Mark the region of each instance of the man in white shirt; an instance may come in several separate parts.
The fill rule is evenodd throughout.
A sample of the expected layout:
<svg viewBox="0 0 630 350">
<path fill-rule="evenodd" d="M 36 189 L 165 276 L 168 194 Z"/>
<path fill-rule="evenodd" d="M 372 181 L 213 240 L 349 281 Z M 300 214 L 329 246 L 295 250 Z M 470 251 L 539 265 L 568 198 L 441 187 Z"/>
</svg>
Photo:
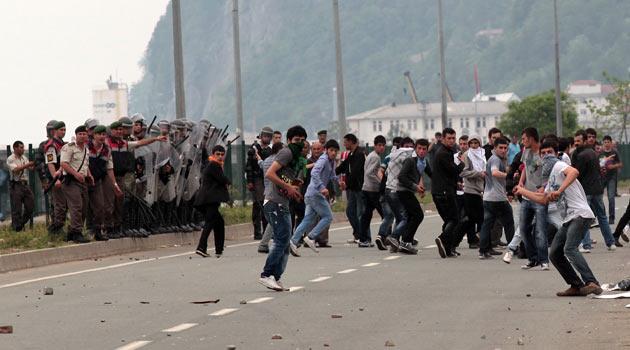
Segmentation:
<svg viewBox="0 0 630 350">
<path fill-rule="evenodd" d="M 28 177 L 27 170 L 34 170 L 34 162 L 29 160 L 24 154 L 24 143 L 16 140 L 13 144 L 13 153 L 7 159 L 7 163 L 10 173 L 10 196 L 11 202 L 12 224 L 13 229 L 18 232 L 23 230 L 24 226 L 31 218 L 34 206 L 34 199 L 33 194 L 28 184 Z"/>
</svg>

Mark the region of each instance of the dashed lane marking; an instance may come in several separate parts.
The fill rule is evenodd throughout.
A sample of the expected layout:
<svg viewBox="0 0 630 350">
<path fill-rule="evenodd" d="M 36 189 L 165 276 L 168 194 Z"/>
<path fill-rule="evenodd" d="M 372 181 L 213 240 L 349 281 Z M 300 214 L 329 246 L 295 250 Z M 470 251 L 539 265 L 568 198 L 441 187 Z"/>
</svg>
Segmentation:
<svg viewBox="0 0 630 350">
<path fill-rule="evenodd" d="M 390 256 L 383 259 L 385 260 L 395 260 L 400 258 L 402 256 L 393 255 L 395 256 Z"/>
<path fill-rule="evenodd" d="M 433 244 L 435 245 L 429 245 L 424 247 L 424 249 L 428 249 L 437 248 L 437 245 Z"/>
<path fill-rule="evenodd" d="M 198 325 L 197 323 L 182 323 L 182 324 L 166 329 L 162 330 L 162 332 L 167 333 L 174 333 L 183 331 L 189 329 Z"/>
<path fill-rule="evenodd" d="M 375 266 L 380 265 L 380 263 L 374 262 L 370 263 L 368 263 L 361 266 L 366 267 L 371 267 Z"/>
<path fill-rule="evenodd" d="M 234 312 L 240 309 L 236 308 L 225 308 L 212 313 L 208 315 L 211 316 L 223 316 Z"/>
<path fill-rule="evenodd" d="M 247 300 L 247 304 L 256 304 L 261 303 L 275 299 L 272 297 L 262 297 L 260 298 L 255 299 L 248 301 Z"/>
<path fill-rule="evenodd" d="M 141 348 L 151 343 L 153 341 L 148 341 L 144 340 L 146 341 L 135 341 L 124 346 L 116 348 L 116 350 L 133 350 Z"/>
<path fill-rule="evenodd" d="M 294 286 L 289 288 L 289 292 L 293 292 L 298 291 L 304 289 L 304 287 L 302 286 Z"/>
<path fill-rule="evenodd" d="M 316 278 L 309 281 L 309 282 L 318 283 L 316 282 L 321 282 L 327 280 L 331 278 L 331 276 L 323 276 Z"/>
<path fill-rule="evenodd" d="M 351 273 L 357 271 L 357 269 L 348 269 L 340 271 L 336 272 L 339 274 L 346 274 Z"/>
</svg>

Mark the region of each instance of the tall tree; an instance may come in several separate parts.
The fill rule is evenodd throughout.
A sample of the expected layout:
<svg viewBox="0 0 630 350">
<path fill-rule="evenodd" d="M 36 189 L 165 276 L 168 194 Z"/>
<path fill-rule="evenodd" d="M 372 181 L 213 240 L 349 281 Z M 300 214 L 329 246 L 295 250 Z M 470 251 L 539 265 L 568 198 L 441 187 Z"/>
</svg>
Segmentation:
<svg viewBox="0 0 630 350">
<path fill-rule="evenodd" d="M 520 102 L 513 102 L 509 104 L 508 111 L 502 117 L 499 123 L 499 127 L 506 135 L 519 135 L 524 128 L 534 126 L 538 129 L 540 135 L 555 133 L 556 129 L 555 120 L 555 94 L 554 89 L 546 92 L 526 97 Z M 564 92 L 561 97 L 562 103 L 562 111 L 564 134 L 569 135 L 573 133 L 577 128 L 577 115 L 574 102 Z"/>
<path fill-rule="evenodd" d="M 613 91 L 606 97 L 607 104 L 603 107 L 599 108 L 591 104 L 587 105 L 596 119 L 604 119 L 610 130 L 619 130 L 619 136 L 628 144 L 628 138 L 627 129 L 630 110 L 630 75 L 626 80 L 612 76 L 606 72 L 602 73 L 607 82 L 613 87 Z"/>
</svg>

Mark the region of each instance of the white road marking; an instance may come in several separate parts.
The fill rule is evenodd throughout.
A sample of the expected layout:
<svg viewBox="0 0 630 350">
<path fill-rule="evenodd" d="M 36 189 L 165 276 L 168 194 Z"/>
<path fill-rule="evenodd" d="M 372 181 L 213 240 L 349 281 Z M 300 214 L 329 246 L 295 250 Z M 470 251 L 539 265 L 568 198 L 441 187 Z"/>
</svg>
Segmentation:
<svg viewBox="0 0 630 350">
<path fill-rule="evenodd" d="M 138 349 L 147 345 L 153 341 L 135 341 L 133 342 L 128 344 L 124 346 L 116 348 L 116 350 L 133 350 Z"/>
<path fill-rule="evenodd" d="M 289 288 L 289 292 L 293 292 L 304 289 L 304 287 L 302 286 L 294 286 Z"/>
<path fill-rule="evenodd" d="M 368 263 L 361 266 L 366 267 L 371 267 L 375 266 L 380 265 L 380 263 L 374 262 L 370 263 Z"/>
<path fill-rule="evenodd" d="M 236 308 L 225 308 L 212 313 L 208 315 L 211 316 L 223 316 L 234 312 L 240 309 Z"/>
<path fill-rule="evenodd" d="M 247 300 L 247 304 L 255 304 L 262 303 L 271 300 L 275 299 L 272 297 L 262 297 L 260 298 L 255 299 L 248 301 Z"/>
<path fill-rule="evenodd" d="M 344 270 L 337 272 L 339 274 L 346 274 L 351 273 L 357 271 L 357 269 L 348 269 Z"/>
<path fill-rule="evenodd" d="M 198 325 L 197 323 L 185 323 L 166 329 L 162 330 L 162 332 L 167 333 L 171 333 L 180 332 L 189 329 Z"/>
<path fill-rule="evenodd" d="M 424 247 L 424 249 L 428 249 L 437 248 L 437 245 L 433 244 L 435 245 L 429 245 Z"/>
<path fill-rule="evenodd" d="M 321 282 L 327 280 L 331 278 L 330 276 L 323 276 L 316 278 L 309 281 L 309 282 L 318 283 L 316 282 Z"/>
<path fill-rule="evenodd" d="M 390 256 L 383 259 L 385 260 L 395 260 L 400 258 L 402 256 L 395 255 L 394 256 Z"/>
</svg>

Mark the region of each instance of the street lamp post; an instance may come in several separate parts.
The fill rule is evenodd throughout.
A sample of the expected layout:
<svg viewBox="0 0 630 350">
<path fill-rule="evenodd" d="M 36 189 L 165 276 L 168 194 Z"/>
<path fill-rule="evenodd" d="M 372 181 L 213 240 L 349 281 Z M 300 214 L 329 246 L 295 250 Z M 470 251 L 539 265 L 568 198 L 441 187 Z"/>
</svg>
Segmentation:
<svg viewBox="0 0 630 350">
<path fill-rule="evenodd" d="M 561 104 L 560 76 L 559 49 L 559 34 L 558 27 L 557 4 L 557 0 L 553 0 L 554 26 L 554 37 L 555 59 L 555 96 L 556 130 L 557 137 L 561 137 L 563 134 L 563 126 Z"/>
<path fill-rule="evenodd" d="M 336 65 L 336 78 L 337 100 L 337 109 L 339 128 L 339 138 L 343 137 L 347 132 L 346 122 L 345 99 L 344 93 L 342 61 L 341 42 L 340 30 L 339 7 L 338 0 L 333 0 L 333 20 L 335 39 Z"/>
<path fill-rule="evenodd" d="M 445 63 L 444 54 L 443 21 L 442 4 L 442 0 L 438 0 L 438 40 L 439 44 L 440 66 L 441 97 L 441 115 L 442 127 L 445 128 L 448 126 L 447 108 L 447 89 L 446 84 Z"/>
<path fill-rule="evenodd" d="M 172 7 L 173 36 L 174 50 L 174 59 L 175 81 L 176 116 L 177 119 L 186 119 L 186 114 L 185 100 L 184 79 L 183 55 L 182 42 L 182 34 L 181 19 L 180 0 L 172 0 Z"/>
</svg>

